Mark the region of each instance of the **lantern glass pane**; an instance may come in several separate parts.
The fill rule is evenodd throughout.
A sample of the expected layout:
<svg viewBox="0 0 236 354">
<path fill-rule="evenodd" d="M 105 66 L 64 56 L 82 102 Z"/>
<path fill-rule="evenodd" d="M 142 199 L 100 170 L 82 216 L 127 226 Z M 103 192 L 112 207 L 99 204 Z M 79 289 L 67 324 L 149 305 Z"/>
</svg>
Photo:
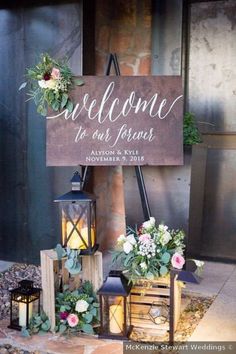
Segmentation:
<svg viewBox="0 0 236 354">
<path fill-rule="evenodd" d="M 90 206 L 90 202 L 77 202 L 73 203 L 72 202 L 68 203 L 63 203 L 62 208 L 62 239 L 63 245 L 67 245 L 72 249 L 86 249 L 95 245 L 95 212 L 93 211 L 93 218 L 91 221 L 91 216 L 90 209 L 93 210 Z"/>
<path fill-rule="evenodd" d="M 122 296 L 103 296 L 102 307 L 103 324 L 103 328 L 104 332 L 110 335 L 124 335 L 125 331 L 124 330 L 124 300 Z"/>
<path fill-rule="evenodd" d="M 20 327 L 27 327 L 33 315 L 38 313 L 39 311 L 39 296 L 37 295 L 33 295 L 27 296 L 20 294 L 15 294 L 12 298 L 12 306 L 11 321 L 11 325 L 13 328 L 20 329 Z"/>
</svg>

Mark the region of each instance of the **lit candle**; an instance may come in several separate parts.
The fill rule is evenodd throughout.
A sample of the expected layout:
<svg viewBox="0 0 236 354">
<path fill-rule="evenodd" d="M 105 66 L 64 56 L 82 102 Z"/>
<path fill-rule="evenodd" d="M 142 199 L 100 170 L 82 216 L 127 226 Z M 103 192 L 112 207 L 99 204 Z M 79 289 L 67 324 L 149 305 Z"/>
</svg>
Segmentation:
<svg viewBox="0 0 236 354">
<path fill-rule="evenodd" d="M 25 303 L 19 303 L 19 325 L 22 327 L 26 327 L 27 325 L 27 304 Z M 30 322 L 30 320 L 32 317 L 33 304 L 31 303 L 29 303 L 29 308 L 28 306 L 29 313 L 28 311 L 29 316 L 28 318 Z"/>
<path fill-rule="evenodd" d="M 85 249 L 87 248 L 84 243 L 75 229 L 74 229 L 67 243 L 68 247 L 69 247 L 72 249 Z M 82 237 L 87 245 L 88 245 L 88 229 L 87 227 L 83 227 L 82 229 L 78 228 Z M 66 226 L 66 230 L 67 236 L 69 236 L 73 228 L 73 226 L 71 222 L 67 222 Z M 95 231 L 92 227 L 91 232 L 91 239 L 92 247 L 94 246 L 95 242 Z"/>
<path fill-rule="evenodd" d="M 110 332 L 116 334 L 121 333 L 123 329 L 123 325 L 124 319 L 123 309 L 122 305 L 118 305 L 114 304 L 116 305 L 111 305 L 109 308 L 109 318 Z"/>
</svg>

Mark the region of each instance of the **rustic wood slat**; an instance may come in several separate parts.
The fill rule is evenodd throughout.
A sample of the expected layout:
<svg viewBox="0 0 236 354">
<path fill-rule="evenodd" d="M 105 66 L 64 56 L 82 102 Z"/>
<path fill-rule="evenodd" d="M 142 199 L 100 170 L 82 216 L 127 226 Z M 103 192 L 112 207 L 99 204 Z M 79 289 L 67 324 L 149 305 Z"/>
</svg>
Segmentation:
<svg viewBox="0 0 236 354">
<path fill-rule="evenodd" d="M 54 330 L 56 321 L 55 316 L 55 293 L 59 290 L 60 282 L 60 277 L 62 277 L 63 284 L 68 284 L 74 282 L 73 286 L 78 287 L 81 282 L 86 280 L 90 281 L 93 285 L 95 292 L 99 289 L 103 282 L 102 254 L 101 252 L 97 251 L 94 255 L 90 256 L 81 256 L 82 268 L 81 273 L 72 278 L 69 275 L 68 271 L 64 266 L 66 258 L 61 260 L 61 273 L 59 267 L 59 263 L 56 252 L 52 250 L 44 250 L 40 252 L 41 262 L 42 289 L 43 297 L 43 308 L 45 312 L 49 318 L 51 323 L 51 329 Z"/>
<path fill-rule="evenodd" d="M 169 320 L 164 324 L 155 324 L 151 318 L 149 314 L 150 308 L 153 303 L 164 303 L 168 306 L 170 306 L 170 277 L 164 277 L 166 278 L 161 278 L 151 281 L 142 280 L 132 287 L 130 300 L 131 302 L 131 322 L 135 329 L 142 330 L 149 335 L 159 335 L 169 330 Z M 180 316 L 181 300 L 181 287 L 180 282 L 175 280 L 174 285 L 174 330 L 176 330 L 178 322 Z"/>
</svg>

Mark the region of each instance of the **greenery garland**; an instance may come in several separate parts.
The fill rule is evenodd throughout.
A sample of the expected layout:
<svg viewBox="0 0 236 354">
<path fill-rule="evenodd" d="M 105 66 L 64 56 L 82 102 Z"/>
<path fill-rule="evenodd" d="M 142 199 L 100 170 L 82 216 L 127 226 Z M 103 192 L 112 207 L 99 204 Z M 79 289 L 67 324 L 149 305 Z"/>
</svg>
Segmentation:
<svg viewBox="0 0 236 354">
<path fill-rule="evenodd" d="M 84 84 L 83 80 L 75 78 L 67 64 L 67 59 L 57 60 L 52 58 L 46 53 L 41 55 L 41 61 L 33 67 L 28 69 L 26 75 L 27 81 L 21 84 L 19 91 L 29 85 L 30 89 L 28 93 L 29 99 L 34 101 L 37 107 L 37 112 L 46 117 L 48 108 L 50 108 L 55 111 L 66 109 L 71 113 L 73 110 L 73 103 L 69 96 L 69 92 L 73 89 L 75 85 L 80 86 Z"/>
</svg>

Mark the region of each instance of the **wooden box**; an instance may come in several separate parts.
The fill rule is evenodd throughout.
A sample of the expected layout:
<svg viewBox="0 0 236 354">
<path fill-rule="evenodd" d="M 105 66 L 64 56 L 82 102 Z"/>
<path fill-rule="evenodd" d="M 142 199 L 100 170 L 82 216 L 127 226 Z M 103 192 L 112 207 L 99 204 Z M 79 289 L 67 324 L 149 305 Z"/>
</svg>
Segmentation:
<svg viewBox="0 0 236 354">
<path fill-rule="evenodd" d="M 56 293 L 59 289 L 62 276 L 62 284 L 69 284 L 70 280 L 69 274 L 67 270 L 64 265 L 66 258 L 59 261 L 58 260 L 56 251 L 52 249 L 49 250 L 44 250 L 40 252 L 41 262 L 42 291 L 43 293 L 43 308 L 45 312 L 49 318 L 51 323 L 51 329 L 54 330 L 55 326 L 55 297 Z M 103 282 L 102 252 L 97 251 L 94 255 L 90 256 L 81 256 L 82 260 L 82 271 L 78 275 L 73 277 L 73 281 L 75 282 L 75 286 L 78 286 L 81 281 L 90 281 L 93 285 L 95 293 L 99 289 Z"/>
<path fill-rule="evenodd" d="M 150 310 L 152 306 L 155 306 L 155 304 L 159 304 L 163 305 L 170 315 L 170 278 L 166 277 L 165 278 L 161 278 L 151 281 L 141 280 L 132 287 L 131 294 L 131 323 L 136 330 L 141 330 L 149 335 L 156 336 L 161 336 L 165 334 L 170 329 L 169 324 L 170 324 L 168 315 L 168 320 L 164 323 L 158 324 L 154 322 L 153 318 L 150 314 Z M 174 307 L 173 315 L 174 331 L 176 330 L 177 324 L 180 316 L 181 300 L 181 296 L 182 282 L 180 282 L 175 279 L 173 283 L 174 285 L 174 297 L 173 301 Z"/>
</svg>

